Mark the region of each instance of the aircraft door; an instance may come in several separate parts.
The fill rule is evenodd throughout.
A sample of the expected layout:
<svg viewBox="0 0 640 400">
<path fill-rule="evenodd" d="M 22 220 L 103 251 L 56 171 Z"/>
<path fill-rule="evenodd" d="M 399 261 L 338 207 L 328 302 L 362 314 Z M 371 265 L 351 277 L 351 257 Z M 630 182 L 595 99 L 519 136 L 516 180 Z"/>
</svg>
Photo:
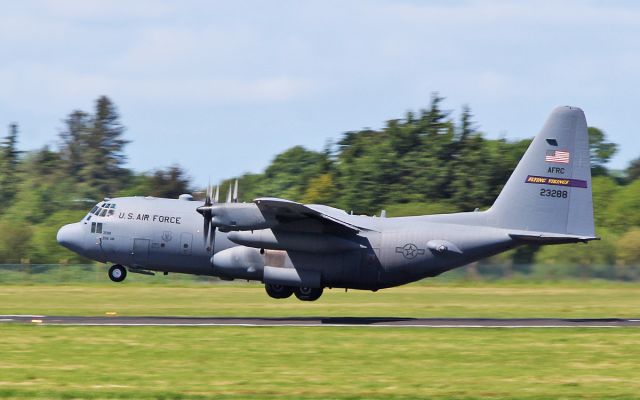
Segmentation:
<svg viewBox="0 0 640 400">
<path fill-rule="evenodd" d="M 361 251 L 361 260 L 358 275 L 355 279 L 366 287 L 376 286 L 380 280 L 381 269 L 380 254 L 380 234 L 374 233 L 367 237 L 369 246 Z"/>
<path fill-rule="evenodd" d="M 192 251 L 192 241 L 193 235 L 189 233 L 182 233 L 181 236 L 181 250 L 183 255 L 191 255 Z"/>
<path fill-rule="evenodd" d="M 144 266 L 148 264 L 149 250 L 150 239 L 134 239 L 132 252 L 134 265 Z"/>
</svg>

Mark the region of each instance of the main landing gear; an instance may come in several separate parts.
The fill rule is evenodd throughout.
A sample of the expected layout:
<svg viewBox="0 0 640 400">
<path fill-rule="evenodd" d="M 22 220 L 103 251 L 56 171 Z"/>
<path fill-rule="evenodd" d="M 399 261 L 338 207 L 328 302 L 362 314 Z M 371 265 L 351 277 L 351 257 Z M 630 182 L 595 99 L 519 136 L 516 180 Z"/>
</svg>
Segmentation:
<svg viewBox="0 0 640 400">
<path fill-rule="evenodd" d="M 315 301 L 321 296 L 323 292 L 323 288 L 294 287 L 275 284 L 265 284 L 265 289 L 268 295 L 273 298 L 278 299 L 282 299 L 290 297 L 293 293 L 300 301 Z"/>
<path fill-rule="evenodd" d="M 125 279 L 127 275 L 127 271 L 126 268 L 121 265 L 117 264 L 109 268 L 108 275 L 110 279 L 114 282 L 121 282 Z"/>
</svg>

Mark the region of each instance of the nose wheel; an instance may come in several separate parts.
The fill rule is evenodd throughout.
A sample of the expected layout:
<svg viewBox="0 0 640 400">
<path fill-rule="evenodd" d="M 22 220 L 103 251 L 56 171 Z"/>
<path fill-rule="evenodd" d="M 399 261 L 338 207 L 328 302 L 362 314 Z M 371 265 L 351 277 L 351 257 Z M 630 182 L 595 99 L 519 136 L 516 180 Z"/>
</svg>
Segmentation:
<svg viewBox="0 0 640 400">
<path fill-rule="evenodd" d="M 114 282 L 121 282 L 126 278 L 127 272 L 126 268 L 125 268 L 121 265 L 114 265 L 109 269 L 108 274 L 109 278 Z"/>
</svg>

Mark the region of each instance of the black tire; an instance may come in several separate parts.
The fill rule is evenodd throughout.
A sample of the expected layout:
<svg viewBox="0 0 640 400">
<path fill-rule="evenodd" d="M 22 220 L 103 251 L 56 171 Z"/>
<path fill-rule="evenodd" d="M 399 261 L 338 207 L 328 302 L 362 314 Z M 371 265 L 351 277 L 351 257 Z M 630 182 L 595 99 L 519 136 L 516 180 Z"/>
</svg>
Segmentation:
<svg viewBox="0 0 640 400">
<path fill-rule="evenodd" d="M 278 299 L 284 299 L 289 297 L 294 293 L 294 288 L 288 286 L 273 284 L 265 284 L 265 289 L 268 295 L 273 298 Z"/>
<path fill-rule="evenodd" d="M 114 265 L 109 269 L 108 274 L 109 278 L 114 282 L 121 282 L 126 278 L 127 274 L 127 269 L 120 265 Z"/>
<path fill-rule="evenodd" d="M 323 293 L 323 288 L 317 288 L 301 287 L 299 288 L 295 288 L 294 291 L 295 295 L 299 300 L 304 301 L 314 301 L 321 297 Z"/>
</svg>

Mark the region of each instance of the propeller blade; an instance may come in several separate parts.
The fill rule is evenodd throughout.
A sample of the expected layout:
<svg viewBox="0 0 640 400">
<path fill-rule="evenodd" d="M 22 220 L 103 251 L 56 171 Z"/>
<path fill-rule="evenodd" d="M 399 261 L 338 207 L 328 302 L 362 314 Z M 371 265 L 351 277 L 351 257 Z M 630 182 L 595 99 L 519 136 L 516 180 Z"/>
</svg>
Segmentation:
<svg viewBox="0 0 640 400">
<path fill-rule="evenodd" d="M 237 203 L 238 201 L 238 181 L 236 178 L 234 186 L 232 202 Z"/>
<path fill-rule="evenodd" d="M 204 243 L 207 244 L 208 242 L 209 236 L 209 232 L 211 223 L 210 219 L 206 218 L 206 215 L 204 218 L 203 235 L 204 233 Z"/>
<path fill-rule="evenodd" d="M 210 227 L 210 233 L 209 237 L 208 248 L 209 250 L 213 250 L 214 246 L 215 240 L 216 227 L 211 224 Z"/>
<path fill-rule="evenodd" d="M 220 202 L 219 201 L 220 186 L 218 185 L 217 184 L 215 194 L 213 202 L 216 203 Z"/>
<path fill-rule="evenodd" d="M 232 199 L 232 185 L 230 182 L 228 193 L 227 191 L 227 196 L 226 203 L 231 203 Z"/>
<path fill-rule="evenodd" d="M 212 204 L 211 201 L 211 187 L 210 183 L 209 183 L 206 190 L 205 195 L 204 207 L 209 206 Z"/>
</svg>

